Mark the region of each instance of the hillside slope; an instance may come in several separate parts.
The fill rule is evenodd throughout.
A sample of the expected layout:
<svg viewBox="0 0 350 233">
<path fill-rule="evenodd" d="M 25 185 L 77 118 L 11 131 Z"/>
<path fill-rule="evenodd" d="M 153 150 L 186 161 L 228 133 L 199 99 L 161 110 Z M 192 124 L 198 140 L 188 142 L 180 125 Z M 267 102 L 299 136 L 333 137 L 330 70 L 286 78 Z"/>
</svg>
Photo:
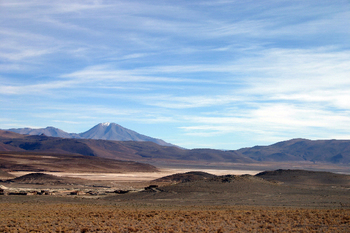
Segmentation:
<svg viewBox="0 0 350 233">
<path fill-rule="evenodd" d="M 0 143 L 1 143 L 14 150 L 20 150 L 36 152 L 71 154 L 71 153 L 119 160 L 140 161 L 149 161 L 150 159 L 183 160 L 202 161 L 221 162 L 230 161 L 228 162 L 246 163 L 255 162 L 253 160 L 233 151 L 229 152 L 207 149 L 200 149 L 188 150 L 176 147 L 161 146 L 152 142 L 118 141 L 83 139 L 66 139 L 53 137 L 49 137 L 42 135 L 31 135 L 18 138 L 6 138 L 0 137 Z"/>
<path fill-rule="evenodd" d="M 308 186 L 315 185 L 325 185 L 329 186 L 334 185 L 340 185 L 344 187 L 350 187 L 350 175 L 332 173 L 330 172 L 311 171 L 303 170 L 293 170 L 287 169 L 289 170 L 278 169 L 280 170 L 269 171 L 265 171 L 257 174 L 256 176 L 270 181 L 276 181 L 291 184 L 297 184 L 310 185 Z"/>
<path fill-rule="evenodd" d="M 350 140 L 317 140 L 295 139 L 278 143 L 268 146 L 259 146 L 228 151 L 209 149 L 194 149 L 190 150 L 177 147 L 162 146 L 153 142 L 141 141 L 120 141 L 85 139 L 68 139 L 53 137 L 48 137 L 44 135 L 33 135 L 25 136 L 12 133 L 8 134 L 0 130 L 0 150 L 5 151 L 35 151 L 42 152 L 61 153 L 65 154 L 70 153 L 120 160 L 139 161 L 169 161 L 186 161 L 222 163 L 243 163 L 272 162 L 302 162 L 325 163 L 337 165 L 348 165 L 350 162 Z"/>
<path fill-rule="evenodd" d="M 7 130 L 9 131 L 20 134 L 27 135 L 40 135 L 44 134 L 44 135 L 52 137 L 71 138 L 79 138 L 81 137 L 77 134 L 73 133 L 68 133 L 60 129 L 54 127 L 48 126 L 50 127 L 36 129 L 30 128 L 19 128 L 15 129 L 13 128 Z"/>
<path fill-rule="evenodd" d="M 148 164 L 130 161 L 121 161 L 102 158 L 91 156 L 87 156 L 76 154 L 64 154 L 46 153 L 35 151 L 27 151 L 23 152 L 0 152 L 0 169 L 6 172 L 10 171 L 51 172 L 72 172 L 77 173 L 81 172 L 88 173 L 94 172 L 107 173 L 139 172 L 153 172 L 158 171 L 156 167 Z"/>
<path fill-rule="evenodd" d="M 248 157 L 257 161 L 274 161 L 278 162 L 289 161 L 300 161 L 323 162 L 329 163 L 348 164 L 350 163 L 350 140 L 318 140 L 296 139 L 291 139 L 293 140 L 284 141 L 268 146 L 257 146 L 250 148 L 246 148 L 240 149 L 237 151 Z"/>
</svg>

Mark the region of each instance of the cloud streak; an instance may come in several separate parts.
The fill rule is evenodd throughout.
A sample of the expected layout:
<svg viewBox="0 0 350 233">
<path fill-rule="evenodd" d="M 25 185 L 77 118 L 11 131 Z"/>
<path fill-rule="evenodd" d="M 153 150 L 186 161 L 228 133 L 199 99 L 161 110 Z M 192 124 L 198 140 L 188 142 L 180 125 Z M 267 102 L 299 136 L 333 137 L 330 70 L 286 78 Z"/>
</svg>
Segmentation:
<svg viewBox="0 0 350 233">
<path fill-rule="evenodd" d="M 10 128 L 8 119 L 13 119 L 14 125 L 45 127 L 51 125 L 73 132 L 85 131 L 94 124 L 105 121 L 116 122 L 125 126 L 140 127 L 142 132 L 181 146 L 195 147 L 209 145 L 216 148 L 234 149 L 238 147 L 273 143 L 277 140 L 289 139 L 295 137 L 316 138 L 348 138 L 350 127 L 350 78 L 350 49 L 348 42 L 350 31 L 347 23 L 350 19 L 350 4 L 344 0 L 328 1 L 269 1 L 262 3 L 255 1 L 154 1 L 62 1 L 50 3 L 41 0 L 31 1 L 4 1 L 0 3 L 2 9 L 0 31 L 0 110 L 4 121 L 0 128 Z"/>
</svg>

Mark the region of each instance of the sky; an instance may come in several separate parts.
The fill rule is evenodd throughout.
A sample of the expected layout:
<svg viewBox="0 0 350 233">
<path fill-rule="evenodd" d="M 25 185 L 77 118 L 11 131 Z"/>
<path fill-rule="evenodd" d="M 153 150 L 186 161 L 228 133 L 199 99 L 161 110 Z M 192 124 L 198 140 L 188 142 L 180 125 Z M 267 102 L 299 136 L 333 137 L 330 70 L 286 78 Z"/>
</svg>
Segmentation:
<svg viewBox="0 0 350 233">
<path fill-rule="evenodd" d="M 75 0 L 50 1 L 44 0 L 0 0 L 0 129 L 29 127 L 33 128 L 56 127 L 70 133 L 84 132 L 100 122 L 114 122 L 139 133 L 187 148 L 236 149 L 258 145 L 268 145 L 293 138 L 322 139 L 350 139 L 350 0 L 268 0 L 264 1 L 214 0 L 160 0 L 89 1 Z"/>
</svg>

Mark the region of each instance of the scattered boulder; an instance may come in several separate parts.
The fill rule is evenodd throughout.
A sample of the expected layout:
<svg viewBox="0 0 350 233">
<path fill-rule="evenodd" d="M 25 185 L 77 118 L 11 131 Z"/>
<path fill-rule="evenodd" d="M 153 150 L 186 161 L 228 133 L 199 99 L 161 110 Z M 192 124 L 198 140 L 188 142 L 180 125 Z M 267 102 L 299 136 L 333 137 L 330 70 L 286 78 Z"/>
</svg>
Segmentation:
<svg viewBox="0 0 350 233">
<path fill-rule="evenodd" d="M 38 192 L 36 191 L 30 191 L 32 192 L 28 192 L 27 195 L 30 196 L 38 195 Z"/>
<path fill-rule="evenodd" d="M 236 177 L 235 175 L 225 175 L 223 176 L 218 176 L 211 179 L 209 180 L 211 181 L 215 181 L 225 183 L 230 183 L 234 181 Z"/>
<path fill-rule="evenodd" d="M 130 190 L 115 190 L 114 193 L 119 194 L 125 194 L 130 192 Z"/>
<path fill-rule="evenodd" d="M 41 190 L 41 192 L 38 192 L 38 195 L 51 195 L 51 192 L 48 190 Z"/>
<path fill-rule="evenodd" d="M 93 195 L 95 195 L 93 196 L 100 194 L 98 192 L 94 191 L 89 191 L 85 194 Z"/>
<path fill-rule="evenodd" d="M 159 189 L 158 185 L 150 185 L 146 187 L 143 189 L 147 192 L 163 192 L 163 190 Z"/>
<path fill-rule="evenodd" d="M 28 195 L 28 192 L 24 191 L 21 191 L 17 192 L 9 192 L 8 195 Z"/>
<path fill-rule="evenodd" d="M 150 189 L 158 188 L 158 185 L 150 185 L 147 187 L 145 187 L 145 190 Z"/>
<path fill-rule="evenodd" d="M 86 193 L 82 191 L 72 191 L 72 193 L 71 191 L 69 195 L 83 195 Z"/>
</svg>

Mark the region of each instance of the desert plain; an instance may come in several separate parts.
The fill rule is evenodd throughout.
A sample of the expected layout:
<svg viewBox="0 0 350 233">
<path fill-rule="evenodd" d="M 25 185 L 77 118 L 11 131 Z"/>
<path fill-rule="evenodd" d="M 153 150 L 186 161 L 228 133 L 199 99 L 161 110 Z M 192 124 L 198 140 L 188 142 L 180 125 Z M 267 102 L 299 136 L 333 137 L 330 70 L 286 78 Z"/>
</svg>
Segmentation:
<svg viewBox="0 0 350 233">
<path fill-rule="evenodd" d="M 148 172 L 99 173 L 73 172 L 69 169 L 65 172 L 43 172 L 31 171 L 3 172 L 0 185 L 4 195 L 0 195 L 0 232 L 350 232 L 350 175 L 327 172 L 309 171 L 298 169 L 282 169 L 265 172 L 256 170 L 213 169 L 213 168 L 193 168 L 160 168 L 156 171 Z"/>
</svg>

